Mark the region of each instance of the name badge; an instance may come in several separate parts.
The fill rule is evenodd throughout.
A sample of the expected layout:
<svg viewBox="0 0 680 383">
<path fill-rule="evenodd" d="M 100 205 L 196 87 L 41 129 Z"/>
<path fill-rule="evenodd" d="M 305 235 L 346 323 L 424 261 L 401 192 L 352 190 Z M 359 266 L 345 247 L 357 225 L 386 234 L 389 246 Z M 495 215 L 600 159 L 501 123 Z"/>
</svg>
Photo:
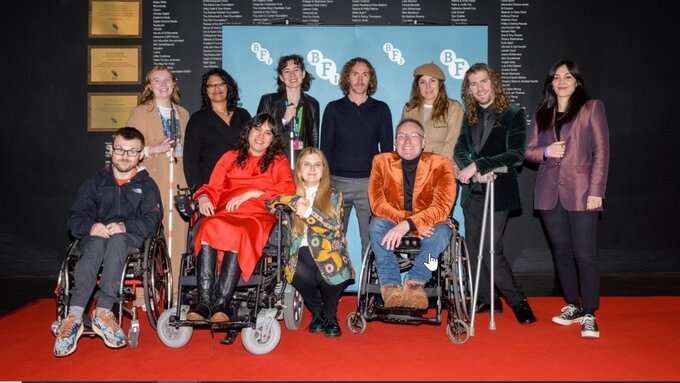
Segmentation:
<svg viewBox="0 0 680 383">
<path fill-rule="evenodd" d="M 304 149 L 304 143 L 300 140 L 297 139 L 293 140 L 293 149 L 296 150 L 300 150 Z"/>
</svg>

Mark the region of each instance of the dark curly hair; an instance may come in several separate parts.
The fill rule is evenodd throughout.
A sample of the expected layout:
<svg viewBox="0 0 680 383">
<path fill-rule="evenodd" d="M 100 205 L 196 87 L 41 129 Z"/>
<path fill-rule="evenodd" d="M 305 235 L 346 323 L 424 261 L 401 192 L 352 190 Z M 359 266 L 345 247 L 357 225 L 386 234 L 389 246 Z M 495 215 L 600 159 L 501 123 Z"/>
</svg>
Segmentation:
<svg viewBox="0 0 680 383">
<path fill-rule="evenodd" d="M 208 80 L 210 76 L 216 75 L 222 79 L 227 85 L 227 111 L 235 111 L 240 100 L 237 84 L 233 77 L 224 70 L 220 68 L 212 68 L 202 75 L 201 95 L 202 101 L 201 110 L 209 109 L 213 108 L 211 102 L 207 95 L 206 86 Z"/>
<path fill-rule="evenodd" d="M 310 89 L 311 83 L 314 78 L 310 73 L 306 71 L 303 57 L 297 54 L 290 54 L 292 55 L 281 56 L 279 59 L 277 69 L 277 87 L 278 92 L 282 92 L 286 90 L 285 83 L 278 77 L 281 76 L 289 61 L 292 61 L 294 65 L 298 65 L 301 70 L 306 73 L 305 77 L 303 78 L 300 86 L 301 90 L 306 92 Z"/>
<path fill-rule="evenodd" d="M 249 150 L 248 136 L 253 128 L 262 126 L 266 123 L 271 130 L 273 135 L 272 141 L 264 155 L 260 157 L 258 164 L 262 173 L 266 171 L 277 155 L 284 155 L 284 143 L 281 129 L 270 114 L 266 113 L 259 113 L 248 121 L 240 131 L 240 137 L 237 149 L 239 153 L 233 164 L 241 168 L 245 168 Z"/>
</svg>

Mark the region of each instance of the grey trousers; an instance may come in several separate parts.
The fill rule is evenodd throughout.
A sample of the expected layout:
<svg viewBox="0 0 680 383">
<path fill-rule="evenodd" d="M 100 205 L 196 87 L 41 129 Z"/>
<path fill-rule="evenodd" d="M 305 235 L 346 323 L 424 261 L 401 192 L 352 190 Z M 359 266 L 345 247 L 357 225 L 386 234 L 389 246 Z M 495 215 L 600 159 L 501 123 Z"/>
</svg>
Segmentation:
<svg viewBox="0 0 680 383">
<path fill-rule="evenodd" d="M 80 240 L 79 246 L 81 250 L 81 255 L 75 266 L 74 284 L 70 306 L 86 307 L 93 290 L 96 285 L 100 267 L 102 268 L 101 277 L 99 281 L 99 289 L 96 295 L 98 308 L 112 309 L 119 298 L 118 294 L 122 275 L 128 255 L 133 248 L 141 247 L 144 241 L 139 235 L 128 233 L 119 233 L 107 238 L 95 236 L 87 236 Z"/>
<path fill-rule="evenodd" d="M 343 194 L 344 202 L 344 227 L 342 227 L 346 236 L 349 223 L 349 219 L 353 206 L 356 210 L 361 241 L 361 257 L 363 258 L 369 245 L 369 229 L 368 229 L 371 212 L 368 197 L 368 178 L 351 178 L 336 176 L 331 176 L 331 184 L 339 190 Z"/>
</svg>

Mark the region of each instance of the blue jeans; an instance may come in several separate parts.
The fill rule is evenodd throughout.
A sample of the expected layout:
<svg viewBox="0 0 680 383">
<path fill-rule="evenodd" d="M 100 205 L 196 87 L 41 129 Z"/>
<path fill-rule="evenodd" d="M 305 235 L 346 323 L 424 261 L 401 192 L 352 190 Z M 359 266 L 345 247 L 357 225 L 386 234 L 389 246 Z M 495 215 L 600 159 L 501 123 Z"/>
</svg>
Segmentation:
<svg viewBox="0 0 680 383">
<path fill-rule="evenodd" d="M 396 226 L 396 224 L 384 218 L 376 218 L 369 223 L 369 230 L 371 247 L 374 253 L 378 276 L 381 286 L 389 284 L 401 285 L 401 276 L 399 266 L 396 257 L 393 252 L 384 248 L 381 244 L 382 240 L 389 230 Z M 432 272 L 425 265 L 428 261 L 429 255 L 437 259 L 448 245 L 451 237 L 451 229 L 446 223 L 436 224 L 433 236 L 426 238 L 422 238 L 420 244 L 420 251 L 413 261 L 413 266 L 406 276 L 410 281 L 419 282 L 428 282 L 432 276 Z"/>
</svg>

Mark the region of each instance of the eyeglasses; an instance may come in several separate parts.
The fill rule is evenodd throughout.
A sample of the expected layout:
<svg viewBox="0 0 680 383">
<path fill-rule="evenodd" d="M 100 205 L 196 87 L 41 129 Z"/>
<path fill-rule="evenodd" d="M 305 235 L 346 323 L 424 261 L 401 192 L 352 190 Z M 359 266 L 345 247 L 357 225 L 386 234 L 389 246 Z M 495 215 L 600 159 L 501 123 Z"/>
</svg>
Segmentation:
<svg viewBox="0 0 680 383">
<path fill-rule="evenodd" d="M 122 156 L 126 154 L 130 157 L 136 157 L 140 154 L 139 153 L 143 151 L 143 149 L 137 149 L 135 148 L 126 150 L 120 147 L 115 147 L 111 150 L 117 155 Z"/>
<path fill-rule="evenodd" d="M 414 140 L 425 137 L 421 134 L 417 133 L 413 132 L 414 133 L 400 133 L 396 134 L 396 140 L 399 141 L 406 141 L 407 139 Z"/>
<path fill-rule="evenodd" d="M 221 83 L 206 84 L 206 88 L 208 89 L 212 89 L 221 88 L 225 86 L 226 86 L 226 82 L 219 82 Z"/>
</svg>

